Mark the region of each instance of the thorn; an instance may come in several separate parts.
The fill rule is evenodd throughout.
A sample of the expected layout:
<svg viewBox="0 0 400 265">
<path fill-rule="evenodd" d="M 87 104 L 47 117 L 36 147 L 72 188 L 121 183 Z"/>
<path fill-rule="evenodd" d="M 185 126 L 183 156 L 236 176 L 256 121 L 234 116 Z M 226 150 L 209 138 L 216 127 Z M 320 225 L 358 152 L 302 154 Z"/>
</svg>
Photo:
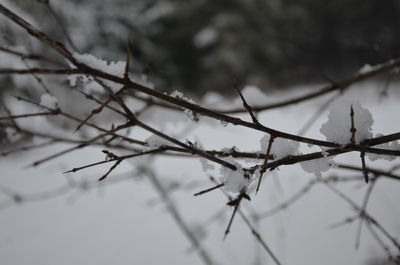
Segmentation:
<svg viewBox="0 0 400 265">
<path fill-rule="evenodd" d="M 250 196 L 246 193 L 243 193 L 242 197 L 245 199 L 247 199 L 248 201 L 252 201 L 251 200 Z"/>
<path fill-rule="evenodd" d="M 365 152 L 361 152 L 360 155 L 361 160 L 362 164 L 362 169 L 365 182 L 368 184 L 369 180 L 368 171 L 366 167 L 365 156 Z"/>
<path fill-rule="evenodd" d="M 64 172 L 62 172 L 62 174 L 73 173 L 77 171 L 77 169 L 75 168 L 72 169 Z"/>
<path fill-rule="evenodd" d="M 104 175 L 97 180 L 100 181 L 104 180 L 107 176 L 106 174 Z"/>
<path fill-rule="evenodd" d="M 225 185 L 222 183 L 220 184 L 219 184 L 215 186 L 201 191 L 194 194 L 194 196 L 196 196 L 212 191 L 221 187 Z"/>
</svg>

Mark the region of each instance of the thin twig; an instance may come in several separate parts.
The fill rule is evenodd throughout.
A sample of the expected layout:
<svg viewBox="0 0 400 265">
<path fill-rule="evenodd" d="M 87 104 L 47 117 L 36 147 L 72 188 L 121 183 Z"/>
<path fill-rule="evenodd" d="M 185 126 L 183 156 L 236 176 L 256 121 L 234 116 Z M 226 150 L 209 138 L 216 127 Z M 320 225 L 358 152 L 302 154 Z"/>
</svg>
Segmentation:
<svg viewBox="0 0 400 265">
<path fill-rule="evenodd" d="M 118 158 L 116 161 L 111 167 L 103 176 L 98 179 L 98 181 L 101 181 L 105 179 L 114 169 L 118 167 L 118 166 L 123 160 Z"/>
<path fill-rule="evenodd" d="M 127 159 L 142 156 L 156 153 L 161 152 L 162 152 L 166 149 L 164 147 L 160 147 L 158 148 L 146 151 L 140 152 L 133 154 L 123 156 L 119 156 L 115 158 L 109 160 L 105 160 L 89 164 L 79 167 L 74 168 L 63 173 L 74 173 L 83 169 L 99 165 L 116 161 L 121 160 L 121 161 Z"/>
<path fill-rule="evenodd" d="M 275 255 L 264 240 L 261 236 L 259 232 L 257 232 L 256 228 L 255 230 L 251 223 L 248 219 L 244 214 L 243 212 L 239 210 L 239 214 L 251 231 L 253 235 L 261 245 L 263 248 L 270 256 L 273 260 L 276 265 L 282 265 L 282 264 Z"/>
<path fill-rule="evenodd" d="M 366 165 L 365 158 L 365 152 L 360 152 L 360 156 L 362 165 L 362 170 L 365 182 L 368 183 L 369 179 L 368 172 Z"/>
<path fill-rule="evenodd" d="M 259 122 L 254 113 L 252 107 L 248 104 L 241 91 L 239 87 L 238 81 L 235 79 L 234 78 L 233 85 L 233 86 L 236 91 L 239 95 L 242 101 L 244 107 L 247 111 L 251 117 L 254 124 L 259 124 Z"/>
<path fill-rule="evenodd" d="M 54 10 L 51 6 L 49 0 L 45 0 L 44 3 L 51 14 L 53 16 L 60 27 L 68 43 L 69 43 L 73 50 L 78 51 L 78 50 L 72 39 L 69 34 L 66 26 L 63 20 Z"/>
<path fill-rule="evenodd" d="M 60 75 L 65 75 L 80 74 L 83 72 L 79 69 L 58 69 L 38 68 L 17 69 L 7 68 L 0 68 L 0 74 L 13 74 L 22 75 L 29 74 L 29 75 L 33 74 Z"/>
<path fill-rule="evenodd" d="M 303 187 L 297 192 L 290 197 L 290 198 L 283 202 L 276 205 L 272 208 L 262 213 L 258 214 L 258 219 L 261 219 L 268 218 L 274 215 L 287 208 L 296 202 L 310 191 L 318 181 L 314 180 L 315 179 L 311 180 Z"/>
<path fill-rule="evenodd" d="M 10 154 L 22 151 L 28 151 L 34 149 L 45 147 L 53 144 L 57 141 L 54 140 L 50 140 L 42 143 L 25 146 L 19 147 L 3 152 L 0 153 L 0 156 L 6 156 Z"/>
<path fill-rule="evenodd" d="M 370 234 L 374 237 L 376 241 L 382 248 L 386 253 L 388 256 L 390 260 L 394 260 L 397 264 L 399 264 L 400 262 L 399 258 L 397 258 L 393 257 L 392 253 L 391 253 L 390 249 L 383 241 L 379 236 L 375 230 L 374 229 L 372 225 L 368 222 L 366 222 L 367 229 L 369 230 Z M 397 262 L 396 262 L 396 258 L 397 260 Z"/>
<path fill-rule="evenodd" d="M 241 191 L 237 198 L 228 202 L 227 205 L 235 207 L 232 213 L 232 214 L 225 231 L 224 234 L 224 239 L 226 238 L 229 233 L 235 216 L 240 206 L 241 201 L 244 199 L 250 200 L 250 197 L 243 191 L 242 193 Z"/>
<path fill-rule="evenodd" d="M 322 104 L 320 106 L 315 112 L 313 116 L 309 118 L 309 119 L 298 132 L 297 134 L 303 136 L 311 127 L 325 111 L 329 106 L 331 102 L 332 102 L 342 94 L 339 91 L 338 93 L 334 95 L 328 100 Z"/>
<path fill-rule="evenodd" d="M 351 140 L 350 140 L 353 145 L 355 144 L 355 135 L 356 131 L 354 119 L 354 112 L 352 104 L 350 109 L 351 125 L 351 130 L 350 128 L 351 136 Z"/>
<path fill-rule="evenodd" d="M 77 145 L 63 150 L 51 155 L 45 157 L 32 163 L 30 166 L 36 167 L 43 163 L 47 162 L 51 160 L 66 154 L 76 150 L 81 149 L 88 146 L 94 142 L 110 134 L 112 134 L 119 130 L 125 129 L 128 125 L 127 124 L 123 124 L 105 133 L 97 135 L 97 136 L 93 138 L 78 144 Z"/>
<path fill-rule="evenodd" d="M 110 103 L 112 99 L 110 98 L 109 98 L 98 107 L 92 110 L 88 116 L 84 119 L 82 121 L 76 128 L 73 133 L 76 133 L 82 126 L 86 124 L 86 122 L 90 119 L 95 115 L 101 113 L 101 112 L 104 108 L 106 106 Z"/>
<path fill-rule="evenodd" d="M 259 190 L 262 179 L 262 178 L 264 174 L 267 169 L 268 163 L 268 159 L 270 155 L 271 150 L 273 142 L 274 142 L 275 136 L 271 135 L 270 136 L 270 137 L 267 149 L 266 157 L 263 164 L 260 169 L 259 174 L 260 174 L 256 190 L 256 195 Z"/>
<path fill-rule="evenodd" d="M 45 62 L 59 66 L 64 67 L 66 66 L 66 64 L 40 55 L 32 54 L 28 54 L 16 51 L 14 51 L 8 48 L 0 46 L 0 51 L 17 56 L 24 60 L 28 59 L 29 60 L 36 60 Z"/>
<path fill-rule="evenodd" d="M 400 243 L 398 242 L 397 242 L 396 238 L 391 235 L 382 225 L 367 212 L 362 210 L 357 204 L 342 192 L 338 190 L 338 189 L 326 182 L 321 182 L 323 183 L 331 190 L 337 195 L 349 204 L 358 214 L 362 215 L 365 219 L 376 227 L 400 252 Z"/>
<path fill-rule="evenodd" d="M 243 212 L 239 209 L 238 208 L 238 212 L 241 217 L 245 222 L 245 223 L 251 231 L 254 237 L 260 244 L 263 248 L 271 257 L 277 265 L 281 265 L 281 264 L 275 255 L 272 251 L 268 246 L 264 239 L 262 237 L 260 233 L 256 230 Z M 223 194 L 229 199 L 230 199 L 230 197 L 227 193 L 227 192 L 221 189 L 220 189 Z M 210 180 L 215 184 L 217 184 L 215 179 L 212 177 L 210 177 Z"/>
<path fill-rule="evenodd" d="M 48 112 L 32 113 L 24 114 L 8 116 L 4 117 L 0 117 L 0 121 L 3 120 L 11 120 L 23 118 L 28 118 L 40 116 L 51 116 L 58 115 L 58 113 L 54 111 L 50 111 L 52 112 Z"/>
<path fill-rule="evenodd" d="M 198 196 L 212 191 L 219 188 L 224 186 L 224 184 L 222 183 L 220 184 L 219 184 L 215 186 L 201 191 L 194 194 L 194 196 Z"/>
<path fill-rule="evenodd" d="M 198 238 L 194 234 L 182 217 L 177 208 L 162 184 L 156 175 L 147 168 L 141 168 L 142 172 L 147 176 L 153 186 L 157 191 L 160 195 L 163 201 L 166 205 L 168 210 L 178 226 L 182 231 L 194 247 L 202 260 L 206 265 L 210 265 L 214 264 L 210 256 L 203 246 Z"/>
<path fill-rule="evenodd" d="M 369 185 L 367 190 L 365 194 L 364 200 L 361 208 L 362 212 L 365 212 L 366 210 L 369 199 L 372 193 L 373 187 L 374 189 L 376 182 L 377 184 L 377 178 L 374 178 L 374 179 L 370 185 Z M 357 232 L 356 240 L 355 245 L 356 249 L 358 249 L 360 242 L 362 229 L 362 225 L 364 218 L 361 216 Z"/>
</svg>

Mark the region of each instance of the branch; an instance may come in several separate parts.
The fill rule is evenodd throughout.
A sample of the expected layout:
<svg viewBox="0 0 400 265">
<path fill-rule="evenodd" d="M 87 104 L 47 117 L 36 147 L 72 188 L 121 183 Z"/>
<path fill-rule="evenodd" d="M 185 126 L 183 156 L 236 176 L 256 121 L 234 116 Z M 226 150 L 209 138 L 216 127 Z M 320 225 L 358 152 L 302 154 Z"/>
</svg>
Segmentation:
<svg viewBox="0 0 400 265">
<path fill-rule="evenodd" d="M 64 75 L 81 74 L 82 72 L 81 70 L 77 69 L 54 69 L 36 68 L 20 69 L 2 68 L 4 69 L 0 69 L 0 74 L 16 74 L 20 75 L 31 74 L 41 74 L 60 75 Z"/>
<path fill-rule="evenodd" d="M 156 175 L 147 168 L 141 168 L 142 172 L 147 176 L 153 186 L 160 195 L 162 199 L 165 203 L 169 212 L 178 226 L 182 231 L 195 248 L 197 251 L 200 257 L 205 264 L 210 265 L 214 264 L 210 256 L 203 247 L 201 243 L 193 233 L 182 217 L 177 208 L 170 197 L 160 181 Z"/>
<path fill-rule="evenodd" d="M 34 113 L 24 114 L 8 116 L 4 117 L 0 117 L 0 121 L 3 120 L 18 119 L 23 118 L 27 118 L 41 116 L 50 116 L 57 115 L 59 114 L 55 111 L 50 111 L 52 112 L 46 112 Z"/>
<path fill-rule="evenodd" d="M 275 138 L 273 135 L 270 135 L 270 137 L 267 149 L 266 157 L 267 157 L 264 161 L 263 165 L 261 166 L 259 179 L 256 190 L 256 194 L 259 190 L 263 175 L 265 172 L 267 168 L 268 164 L 268 158 L 270 155 L 271 148 Z"/>
<path fill-rule="evenodd" d="M 237 81 L 238 80 L 234 80 L 233 86 L 236 91 L 239 95 L 242 101 L 243 105 L 251 117 L 254 124 L 259 124 L 259 122 L 256 117 L 251 106 L 248 104 L 240 90 L 239 85 Z"/>
<path fill-rule="evenodd" d="M 63 63 L 40 55 L 32 54 L 28 54 L 11 50 L 11 49 L 3 47 L 0 46 L 0 51 L 17 56 L 24 60 L 28 59 L 29 60 L 34 60 L 46 62 L 52 64 L 63 67 L 67 66 Z"/>
</svg>

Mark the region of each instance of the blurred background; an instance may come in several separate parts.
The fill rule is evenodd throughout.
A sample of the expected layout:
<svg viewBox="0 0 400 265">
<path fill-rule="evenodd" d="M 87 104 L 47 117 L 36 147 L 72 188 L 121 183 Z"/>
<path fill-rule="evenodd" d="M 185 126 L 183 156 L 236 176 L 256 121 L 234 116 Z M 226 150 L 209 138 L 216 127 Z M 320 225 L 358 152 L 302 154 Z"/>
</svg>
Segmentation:
<svg viewBox="0 0 400 265">
<path fill-rule="evenodd" d="M 74 0 L 68 1 L 53 1 L 39 0 L 33 1 L 15 0 L 11 2 L 34 19 L 35 24 L 56 39 L 68 44 L 72 48 L 81 53 L 90 53 L 107 60 L 125 60 L 128 40 L 133 41 L 135 58 L 134 67 L 136 73 L 144 74 L 153 81 L 158 89 L 169 90 L 178 89 L 187 93 L 201 95 L 206 91 L 213 90 L 225 94 L 232 94 L 232 77 L 248 85 L 255 85 L 266 90 L 281 89 L 294 84 L 307 84 L 339 79 L 348 76 L 367 63 L 373 65 L 400 55 L 400 36 L 398 32 L 400 25 L 400 2 L 396 0 L 388 0 L 383 3 L 379 0 L 341 0 L 333 1 L 303 0 L 296 1 L 282 0 L 225 0 L 221 1 L 195 0 L 180 1 L 174 0 L 149 0 L 133 1 L 125 0 L 103 1 Z M 5 45 L 17 45 L 22 41 L 8 23 L 3 23 L 0 27 Z"/>
</svg>

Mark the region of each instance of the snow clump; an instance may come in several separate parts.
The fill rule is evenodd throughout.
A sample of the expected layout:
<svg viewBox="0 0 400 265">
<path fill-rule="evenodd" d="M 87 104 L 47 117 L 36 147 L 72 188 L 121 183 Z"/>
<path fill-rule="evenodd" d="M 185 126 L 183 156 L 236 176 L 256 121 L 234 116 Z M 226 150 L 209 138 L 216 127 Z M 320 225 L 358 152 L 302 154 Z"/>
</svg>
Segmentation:
<svg viewBox="0 0 400 265">
<path fill-rule="evenodd" d="M 91 67 L 110 74 L 122 77 L 125 71 L 126 62 L 122 61 L 118 61 L 116 62 L 112 61 L 108 62 L 104 60 L 98 58 L 90 54 L 82 54 L 74 53 L 73 56 L 76 60 L 87 65 Z"/>
<path fill-rule="evenodd" d="M 184 112 L 188 118 L 194 122 L 198 122 L 199 120 L 199 118 L 197 114 L 189 109 L 185 109 Z"/>
<path fill-rule="evenodd" d="M 326 137 L 327 141 L 333 142 L 342 145 L 350 144 L 352 138 L 351 127 L 352 122 L 350 114 L 352 106 L 354 112 L 354 125 L 356 130 L 355 135 L 355 143 L 358 144 L 364 140 L 372 137 L 372 126 L 374 121 L 370 112 L 366 109 L 362 107 L 360 103 L 344 99 L 340 99 L 333 102 L 330 106 L 329 110 L 328 121 L 321 126 L 320 132 Z"/>
<path fill-rule="evenodd" d="M 41 105 L 47 108 L 52 109 L 57 109 L 58 107 L 58 102 L 57 98 L 51 95 L 46 93 L 41 96 L 40 105 Z"/>
<path fill-rule="evenodd" d="M 359 70 L 359 74 L 364 74 L 372 71 L 375 70 L 375 67 L 368 64 L 366 64 Z"/>
<path fill-rule="evenodd" d="M 228 192 L 232 193 L 235 195 L 248 190 L 248 188 L 252 182 L 253 182 L 254 178 L 253 176 L 249 174 L 245 174 L 245 173 L 241 165 L 231 158 L 227 158 L 226 161 L 236 166 L 237 168 L 236 170 L 232 170 L 229 168 L 223 166 L 222 165 L 220 170 L 221 176 L 221 181 L 224 185 L 224 189 Z"/>
<path fill-rule="evenodd" d="M 300 144 L 297 142 L 281 138 L 275 138 L 273 142 L 271 147 L 270 154 L 274 155 L 275 160 L 276 159 L 280 159 L 290 155 L 298 155 L 300 154 L 299 150 Z M 269 145 L 270 135 L 265 135 L 260 141 L 261 147 L 261 151 L 264 155 L 265 154 L 267 153 L 268 145 Z"/>
<path fill-rule="evenodd" d="M 317 159 L 306 161 L 301 163 L 300 162 L 302 169 L 309 173 L 313 173 L 314 175 L 318 177 L 322 177 L 322 172 L 324 172 L 330 169 L 330 168 L 334 162 L 332 158 L 328 157 L 324 157 L 324 158 Z"/>
<path fill-rule="evenodd" d="M 169 94 L 169 96 L 179 99 L 185 100 L 186 101 L 192 104 L 196 104 L 197 103 L 193 100 L 184 96 L 183 93 L 177 90 L 174 90 L 173 92 Z"/>
<path fill-rule="evenodd" d="M 74 53 L 73 56 L 78 62 L 83 63 L 93 68 L 101 71 L 107 73 L 120 77 L 122 77 L 125 71 L 125 67 L 126 63 L 122 61 L 118 61 L 116 62 L 112 61 L 108 62 L 105 60 L 100 59 L 90 54 L 82 54 Z M 78 78 L 86 85 L 84 90 L 88 93 L 102 93 L 104 89 L 101 85 L 96 82 L 93 82 L 93 78 L 85 75 L 74 74 L 76 75 L 69 75 L 68 78 L 71 86 L 76 86 Z M 114 86 L 117 85 L 113 82 L 107 81 L 103 82 L 108 86 L 115 92 L 117 92 L 119 88 Z M 72 68 L 75 68 L 75 65 L 71 65 Z"/>
<path fill-rule="evenodd" d="M 381 144 L 379 145 L 374 146 L 374 148 L 384 149 L 389 150 L 396 150 L 400 151 L 400 143 L 397 141 L 393 141 L 395 142 Z M 368 154 L 367 155 L 368 159 L 372 161 L 377 161 L 375 160 L 381 159 L 389 161 L 395 160 L 397 158 L 394 156 L 385 155 L 375 154 L 370 153 Z M 376 134 L 375 137 L 381 137 L 384 135 L 382 134 Z"/>
</svg>

